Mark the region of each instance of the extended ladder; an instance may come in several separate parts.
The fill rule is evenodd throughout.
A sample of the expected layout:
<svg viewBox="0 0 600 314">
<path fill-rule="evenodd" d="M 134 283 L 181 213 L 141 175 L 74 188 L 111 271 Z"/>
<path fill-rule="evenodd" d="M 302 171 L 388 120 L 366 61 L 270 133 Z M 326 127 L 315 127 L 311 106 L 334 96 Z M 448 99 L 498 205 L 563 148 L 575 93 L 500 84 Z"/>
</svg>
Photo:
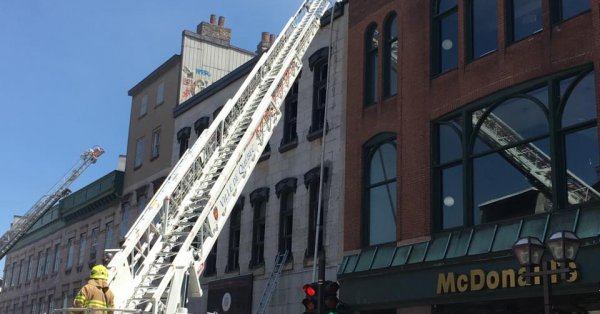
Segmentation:
<svg viewBox="0 0 600 314">
<path fill-rule="evenodd" d="M 81 160 L 56 184 L 50 190 L 47 195 L 42 196 L 23 217 L 16 221 L 11 227 L 0 239 L 0 259 L 4 257 L 7 253 L 16 243 L 31 227 L 38 219 L 58 202 L 62 198 L 69 194 L 68 186 L 84 171 L 100 157 L 105 152 L 101 147 L 97 146 L 85 151 L 81 156 Z"/>
<path fill-rule="evenodd" d="M 109 264 L 109 283 L 116 296 L 115 304 L 116 308 L 140 309 L 154 313 L 173 313 L 180 307 L 185 307 L 185 296 L 201 296 L 199 280 L 206 259 L 245 184 L 249 177 L 281 116 L 280 106 L 302 67 L 301 59 L 320 27 L 320 18 L 329 5 L 329 0 L 305 0 L 268 51 L 263 54 L 234 97 L 228 101 L 208 129 L 204 131 L 192 147 L 184 154 L 126 235 L 124 244 Z M 184 289 L 185 280 L 189 280 L 189 289 Z"/>
<path fill-rule="evenodd" d="M 257 310 L 255 314 L 263 314 L 265 313 L 274 291 L 277 285 L 282 272 L 288 257 L 289 251 L 288 249 L 283 252 L 279 252 L 275 259 L 275 265 L 273 271 L 270 275 L 262 297 Z"/>
<path fill-rule="evenodd" d="M 513 163 L 518 166 L 523 173 L 541 183 L 544 188 L 550 192 L 552 186 L 550 157 L 532 143 L 526 143 L 500 152 Z M 500 147 L 524 140 L 521 136 L 501 119 L 491 112 L 481 124 L 480 130 L 485 142 L 495 147 Z M 567 169 L 567 176 L 568 198 L 570 204 L 576 204 L 586 202 L 592 199 L 596 200 L 600 199 L 600 193 L 583 181 L 573 173 Z M 484 109 L 473 113 L 472 119 L 475 126 L 484 115 Z"/>
</svg>

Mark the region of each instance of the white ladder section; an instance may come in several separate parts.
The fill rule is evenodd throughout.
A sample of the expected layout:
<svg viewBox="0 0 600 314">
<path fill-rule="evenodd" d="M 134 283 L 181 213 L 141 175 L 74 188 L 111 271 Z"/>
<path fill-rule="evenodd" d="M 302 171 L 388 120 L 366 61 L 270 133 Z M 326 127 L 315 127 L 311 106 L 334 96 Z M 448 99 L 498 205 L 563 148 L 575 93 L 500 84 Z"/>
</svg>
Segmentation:
<svg viewBox="0 0 600 314">
<path fill-rule="evenodd" d="M 550 157 L 531 142 L 502 151 L 501 153 L 509 159 L 522 170 L 522 172 L 540 182 L 550 193 L 552 189 L 551 166 Z M 498 117 L 491 112 L 482 123 L 480 128 L 482 132 L 484 140 L 495 147 L 500 147 L 524 140 L 519 134 Z M 573 173 L 567 169 L 567 181 L 568 199 L 570 204 L 576 204 L 586 202 L 592 199 L 596 200 L 600 199 L 600 193 L 583 181 Z M 472 119 L 475 126 L 484 115 L 485 111 L 481 110 L 473 113 Z"/>
<path fill-rule="evenodd" d="M 256 314 L 263 314 L 265 313 L 275 289 L 276 288 L 280 277 L 288 257 L 289 251 L 288 249 L 283 252 L 279 252 L 276 257 L 273 272 L 271 273 L 264 291 L 259 305 Z"/>
<path fill-rule="evenodd" d="M 249 177 L 281 116 L 280 106 L 302 67 L 301 59 L 320 27 L 320 18 L 329 5 L 329 0 L 305 0 L 268 51 L 264 53 L 235 96 L 228 101 L 208 129 L 204 131 L 192 147 L 184 154 L 126 235 L 124 244 L 108 265 L 110 287 L 115 293 L 115 307 L 127 309 L 139 309 L 153 313 L 175 313 L 179 307 L 185 307 L 186 297 L 201 296 L 199 277 L 203 269 L 205 260 L 229 216 L 236 201 Z M 185 284 L 189 275 L 189 286 Z"/>
<path fill-rule="evenodd" d="M 80 160 L 73 166 L 61 180 L 52 187 L 48 193 L 38 200 L 26 214 L 12 225 L 10 229 L 0 238 L 0 259 L 4 257 L 8 252 L 16 243 L 33 225 L 39 218 L 51 208 L 62 198 L 66 196 L 71 192 L 68 189 L 71 183 L 77 179 L 83 171 L 84 171 L 100 157 L 105 152 L 101 147 L 96 146 L 87 150 L 80 156 Z"/>
</svg>

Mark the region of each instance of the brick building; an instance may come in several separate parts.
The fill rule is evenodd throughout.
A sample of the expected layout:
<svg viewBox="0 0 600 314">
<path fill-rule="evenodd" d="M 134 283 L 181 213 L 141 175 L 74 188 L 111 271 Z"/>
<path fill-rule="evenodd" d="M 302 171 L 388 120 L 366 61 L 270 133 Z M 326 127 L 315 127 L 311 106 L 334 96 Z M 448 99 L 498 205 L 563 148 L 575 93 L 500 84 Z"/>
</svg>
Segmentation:
<svg viewBox="0 0 600 314">
<path fill-rule="evenodd" d="M 534 236 L 543 241 L 559 230 L 574 231 L 583 241 L 570 282 L 552 283 L 552 303 L 559 313 L 586 313 L 600 308 L 595 300 L 600 276 L 593 263 L 598 257 L 599 167 L 597 115 L 600 93 L 600 74 L 595 70 L 600 64 L 600 1 L 534 0 L 528 1 L 375 0 L 350 2 L 349 11 L 348 67 L 347 112 L 346 170 L 344 228 L 344 259 L 338 271 L 342 300 L 353 313 L 538 313 L 542 311 L 542 288 L 538 281 L 527 287 L 518 275 L 519 265 L 510 248 L 519 237 Z"/>
</svg>

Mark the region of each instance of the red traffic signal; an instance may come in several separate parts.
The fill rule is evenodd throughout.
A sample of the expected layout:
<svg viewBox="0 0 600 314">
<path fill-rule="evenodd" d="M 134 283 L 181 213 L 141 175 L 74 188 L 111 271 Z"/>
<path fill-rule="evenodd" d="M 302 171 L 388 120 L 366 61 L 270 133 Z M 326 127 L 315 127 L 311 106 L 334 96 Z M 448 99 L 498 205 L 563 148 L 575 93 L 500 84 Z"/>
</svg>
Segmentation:
<svg viewBox="0 0 600 314">
<path fill-rule="evenodd" d="M 315 284 L 306 284 L 303 286 L 303 290 L 307 296 L 312 297 L 316 295 L 317 293 L 316 289 L 312 286 Z"/>
<path fill-rule="evenodd" d="M 318 307 L 318 297 L 320 286 L 317 282 L 303 285 L 303 290 L 305 294 L 305 297 L 302 302 L 305 308 L 305 313 L 317 313 Z"/>
</svg>

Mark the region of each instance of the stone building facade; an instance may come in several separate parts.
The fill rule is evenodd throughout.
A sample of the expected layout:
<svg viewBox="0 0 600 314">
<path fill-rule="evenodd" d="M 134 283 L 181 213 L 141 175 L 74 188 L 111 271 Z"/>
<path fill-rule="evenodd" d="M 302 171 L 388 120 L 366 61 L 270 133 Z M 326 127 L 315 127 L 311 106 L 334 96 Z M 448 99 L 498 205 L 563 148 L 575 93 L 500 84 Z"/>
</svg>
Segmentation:
<svg viewBox="0 0 600 314">
<path fill-rule="evenodd" d="M 303 69 L 282 106 L 283 115 L 258 163 L 242 192 L 234 209 L 207 260 L 201 282 L 205 294 L 199 304 L 189 307 L 193 313 L 215 312 L 224 313 L 252 313 L 256 311 L 261 300 L 269 276 L 273 270 L 277 254 L 286 250 L 291 251 L 268 308 L 270 313 L 293 313 L 302 311 L 303 285 L 312 281 L 315 223 L 320 173 L 322 142 L 325 138 L 322 235 L 319 252 L 326 260 L 325 278 L 335 280 L 337 267 L 341 257 L 342 206 L 344 178 L 344 162 L 343 155 L 345 122 L 343 114 L 346 102 L 346 79 L 347 5 L 344 1 L 336 10 L 333 26 L 333 41 L 330 47 L 330 14 L 322 18 L 322 27 L 302 59 Z M 257 61 L 253 59 L 221 79 L 202 92 L 175 108 L 175 130 L 189 134 L 183 143 L 174 141 L 173 158 L 183 151 L 181 145 L 191 146 L 219 112 L 220 108 L 238 89 Z M 266 48 L 273 37 L 265 33 L 258 48 Z M 322 122 L 325 99 L 328 107 L 326 125 Z M 327 90 L 327 71 L 332 71 L 329 90 Z M 329 49 L 333 49 L 332 58 L 328 60 Z M 327 130 L 324 138 L 323 129 Z"/>
</svg>

